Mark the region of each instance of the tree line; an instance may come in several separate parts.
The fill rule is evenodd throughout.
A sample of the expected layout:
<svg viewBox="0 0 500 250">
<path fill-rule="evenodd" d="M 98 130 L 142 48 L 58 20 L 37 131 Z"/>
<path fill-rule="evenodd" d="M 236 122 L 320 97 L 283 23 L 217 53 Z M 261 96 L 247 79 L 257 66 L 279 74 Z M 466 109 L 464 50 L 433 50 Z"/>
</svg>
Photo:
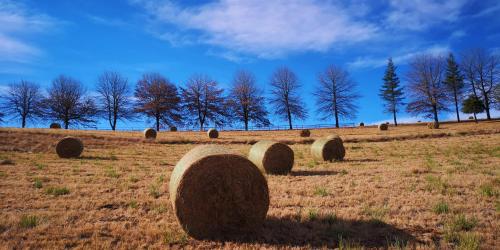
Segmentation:
<svg viewBox="0 0 500 250">
<path fill-rule="evenodd" d="M 250 71 L 240 70 L 235 73 L 230 87 L 227 91 L 220 87 L 218 82 L 207 75 L 201 74 L 192 75 L 182 87 L 178 87 L 167 78 L 159 73 L 146 73 L 138 80 L 133 89 L 128 79 L 119 73 L 110 71 L 102 73 L 98 78 L 95 85 L 96 94 L 92 97 L 82 83 L 76 79 L 63 75 L 56 77 L 45 92 L 36 83 L 23 80 L 9 85 L 6 92 L 2 97 L 3 101 L 0 111 L 0 120 L 5 114 L 19 119 L 23 129 L 29 120 L 61 121 L 66 129 L 72 126 L 86 126 L 97 122 L 100 117 L 107 120 L 111 129 L 116 131 L 118 121 L 131 120 L 144 116 L 153 121 L 157 130 L 162 127 L 184 125 L 198 126 L 203 131 L 209 123 L 218 126 L 241 122 L 247 131 L 250 124 L 257 126 L 270 126 L 269 111 L 265 108 L 269 105 L 275 115 L 288 122 L 288 128 L 293 129 L 294 120 L 302 120 L 308 117 L 301 89 L 301 84 L 295 73 L 287 67 L 280 67 L 273 72 L 269 81 L 269 98 L 265 97 L 263 90 L 257 86 L 255 77 Z M 389 58 L 379 93 L 384 105 L 384 111 L 391 114 L 395 125 L 397 126 L 397 114 L 405 107 L 406 112 L 415 115 L 423 115 L 439 123 L 439 112 L 454 110 L 460 123 L 460 112 L 476 115 L 485 111 L 487 119 L 491 119 L 490 112 L 492 108 L 500 108 L 500 60 L 498 55 L 489 53 L 482 49 L 473 49 L 463 53 L 459 63 L 451 52 L 448 57 L 425 54 L 415 56 L 411 61 L 405 76 L 406 86 L 402 86 L 394 62 Z M 334 119 L 336 128 L 342 119 L 355 119 L 358 109 L 357 100 L 361 97 L 356 89 L 357 84 L 346 69 L 336 65 L 331 65 L 318 74 L 316 87 L 313 94 L 316 104 L 316 112 L 324 120 Z"/>
</svg>

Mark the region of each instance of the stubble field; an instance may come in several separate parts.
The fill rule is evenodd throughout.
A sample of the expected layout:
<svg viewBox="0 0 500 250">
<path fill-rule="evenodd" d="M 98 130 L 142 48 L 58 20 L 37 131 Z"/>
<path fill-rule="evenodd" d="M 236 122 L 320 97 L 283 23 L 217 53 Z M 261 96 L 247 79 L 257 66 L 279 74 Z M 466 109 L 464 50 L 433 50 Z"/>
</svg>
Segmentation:
<svg viewBox="0 0 500 250">
<path fill-rule="evenodd" d="M 388 131 L 378 131 L 375 127 L 313 130 L 310 138 L 298 137 L 299 131 L 284 131 L 220 132 L 220 139 L 210 140 L 202 132 L 161 132 L 155 142 L 144 141 L 140 132 L 118 132 L 33 129 L 0 129 L 0 243 L 0 248 L 15 249 L 40 249 L 83 248 L 113 249 L 202 248 L 317 248 L 434 248 L 493 249 L 499 245 L 500 191 L 500 121 L 478 123 L 442 124 L 441 129 L 431 130 L 422 125 L 391 126 Z M 289 144 L 295 153 L 295 164 L 291 174 L 284 176 L 267 176 L 271 200 L 267 219 L 260 232 L 240 238 L 223 241 L 198 241 L 187 236 L 176 221 L 169 199 L 168 184 L 171 173 L 178 160 L 197 144 L 218 143 L 241 154 L 247 155 L 252 143 L 262 139 L 280 140 Z M 313 160 L 308 149 L 314 139 L 337 132 L 344 140 L 347 153 L 344 162 L 318 162 Z M 86 146 L 82 156 L 76 159 L 59 159 L 54 151 L 55 142 L 66 135 L 77 135 Z"/>
</svg>

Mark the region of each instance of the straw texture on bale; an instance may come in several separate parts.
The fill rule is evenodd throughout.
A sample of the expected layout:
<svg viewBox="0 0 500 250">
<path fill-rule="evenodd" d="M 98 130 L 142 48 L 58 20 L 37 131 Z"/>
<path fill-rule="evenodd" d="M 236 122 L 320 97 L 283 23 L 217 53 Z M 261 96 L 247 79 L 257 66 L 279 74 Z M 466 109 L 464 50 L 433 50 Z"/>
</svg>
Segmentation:
<svg viewBox="0 0 500 250">
<path fill-rule="evenodd" d="M 269 192 L 266 178 L 253 163 L 244 157 L 233 153 L 226 148 L 216 145 L 202 145 L 194 148 L 181 158 L 172 172 L 169 185 L 170 197 L 175 214 L 183 229 L 191 236 L 198 239 L 222 238 L 229 236 L 248 233 L 259 229 L 265 219 L 269 206 Z"/>
<path fill-rule="evenodd" d="M 61 129 L 61 125 L 58 123 L 51 123 L 50 126 L 51 129 Z"/>
<path fill-rule="evenodd" d="M 80 156 L 83 151 L 84 147 L 83 143 L 78 138 L 72 137 L 65 137 L 58 142 L 56 146 L 56 152 L 60 158 L 75 158 Z"/>
<path fill-rule="evenodd" d="M 430 129 L 438 129 L 439 127 L 439 123 L 437 122 L 429 122 L 428 124 L 427 122 L 427 127 Z"/>
<path fill-rule="evenodd" d="M 213 129 L 209 129 L 207 132 L 208 137 L 214 139 L 214 138 L 218 138 L 219 134 L 219 133 L 216 129 L 212 128 Z"/>
<path fill-rule="evenodd" d="M 378 126 L 379 131 L 380 130 L 388 130 L 388 124 L 384 123 L 380 124 Z"/>
<path fill-rule="evenodd" d="M 334 161 L 332 160 L 340 161 L 344 159 L 345 155 L 345 150 L 342 139 L 336 135 L 330 135 L 330 136 L 323 138 L 318 139 L 312 144 L 311 149 L 311 153 L 314 159 L 324 161 Z"/>
<path fill-rule="evenodd" d="M 173 126 L 171 127 L 170 128 L 171 133 L 172 132 L 176 132 L 177 131 L 177 127 Z"/>
<path fill-rule="evenodd" d="M 157 136 L 157 132 L 156 130 L 151 128 L 148 128 L 144 130 L 144 135 L 146 139 L 155 139 Z"/>
<path fill-rule="evenodd" d="M 362 121 L 359 125 L 360 127 L 364 127 L 365 125 Z"/>
<path fill-rule="evenodd" d="M 309 137 L 311 133 L 310 130 L 306 129 L 304 129 L 300 131 L 300 136 L 303 137 Z"/>
<path fill-rule="evenodd" d="M 273 141 L 267 140 L 262 140 L 253 145 L 250 149 L 248 159 L 251 161 L 264 172 L 271 174 L 286 174 L 290 172 L 293 166 L 294 162 L 294 153 L 292 149 L 285 144 Z"/>
</svg>

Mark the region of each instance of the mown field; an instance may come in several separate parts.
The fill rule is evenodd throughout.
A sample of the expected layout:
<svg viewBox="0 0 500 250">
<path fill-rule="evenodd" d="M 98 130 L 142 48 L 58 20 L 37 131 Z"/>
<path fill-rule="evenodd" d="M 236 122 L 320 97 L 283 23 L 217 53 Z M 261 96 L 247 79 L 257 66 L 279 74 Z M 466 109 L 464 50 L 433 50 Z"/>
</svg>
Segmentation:
<svg viewBox="0 0 500 250">
<path fill-rule="evenodd" d="M 199 248 L 323 248 L 430 248 L 493 249 L 500 246 L 500 121 L 478 123 L 442 124 L 441 129 L 431 130 L 423 125 L 390 126 L 389 131 L 379 131 L 374 127 L 312 130 L 311 138 L 300 138 L 297 131 L 221 132 L 218 140 L 209 140 L 203 132 L 161 132 L 155 142 L 144 141 L 140 132 L 118 132 L 34 129 L 0 129 L 0 243 L 0 248 L 13 249 L 43 249 L 80 248 L 116 249 Z M 292 173 L 286 176 L 267 176 L 271 199 L 268 217 L 260 233 L 225 241 L 198 241 L 187 236 L 176 221 L 169 199 L 168 184 L 171 173 L 177 161 L 198 143 L 219 143 L 246 156 L 253 142 L 261 139 L 275 139 L 290 144 L 295 153 L 295 163 Z M 313 161 L 308 148 L 314 139 L 337 132 L 344 140 L 347 153 L 344 162 L 325 163 Z M 55 142 L 66 135 L 76 135 L 82 139 L 86 149 L 79 159 L 59 159 L 54 151 Z"/>
</svg>

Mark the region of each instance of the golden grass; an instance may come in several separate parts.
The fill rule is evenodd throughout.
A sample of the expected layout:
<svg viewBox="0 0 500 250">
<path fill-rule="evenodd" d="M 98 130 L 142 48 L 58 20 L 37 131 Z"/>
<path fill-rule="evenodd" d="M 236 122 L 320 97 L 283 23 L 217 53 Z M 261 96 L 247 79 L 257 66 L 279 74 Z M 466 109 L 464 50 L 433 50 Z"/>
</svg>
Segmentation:
<svg viewBox="0 0 500 250">
<path fill-rule="evenodd" d="M 441 124 L 440 129 L 430 130 L 424 125 L 392 127 L 387 131 L 379 131 L 376 127 L 312 130 L 312 139 L 335 133 L 343 138 L 347 153 L 344 162 L 314 162 L 310 154 L 308 142 L 299 137 L 297 131 L 251 132 L 221 132 L 217 142 L 246 155 L 251 146 L 247 142 L 263 139 L 279 138 L 290 143 L 295 153 L 295 163 L 291 174 L 283 176 L 267 176 L 271 199 L 268 215 L 262 233 L 226 242 L 193 240 L 184 233 L 175 218 L 169 200 L 168 183 L 173 167 L 183 155 L 197 144 L 208 141 L 204 132 L 160 132 L 155 143 L 143 140 L 141 132 L 75 131 L 40 129 L 0 129 L 0 160 L 12 163 L 0 165 L 0 240 L 5 248 L 142 248 L 193 247 L 216 248 L 337 247 L 341 246 L 377 248 L 398 248 L 402 246 L 422 248 L 432 248 L 436 244 L 446 248 L 480 245 L 481 248 L 492 249 L 499 245 L 500 137 L 500 121 L 483 123 Z M 86 148 L 81 158 L 74 159 L 59 159 L 53 148 L 58 139 L 68 135 L 73 135 L 83 139 Z M 59 195 L 47 190 L 66 190 Z"/>
</svg>

